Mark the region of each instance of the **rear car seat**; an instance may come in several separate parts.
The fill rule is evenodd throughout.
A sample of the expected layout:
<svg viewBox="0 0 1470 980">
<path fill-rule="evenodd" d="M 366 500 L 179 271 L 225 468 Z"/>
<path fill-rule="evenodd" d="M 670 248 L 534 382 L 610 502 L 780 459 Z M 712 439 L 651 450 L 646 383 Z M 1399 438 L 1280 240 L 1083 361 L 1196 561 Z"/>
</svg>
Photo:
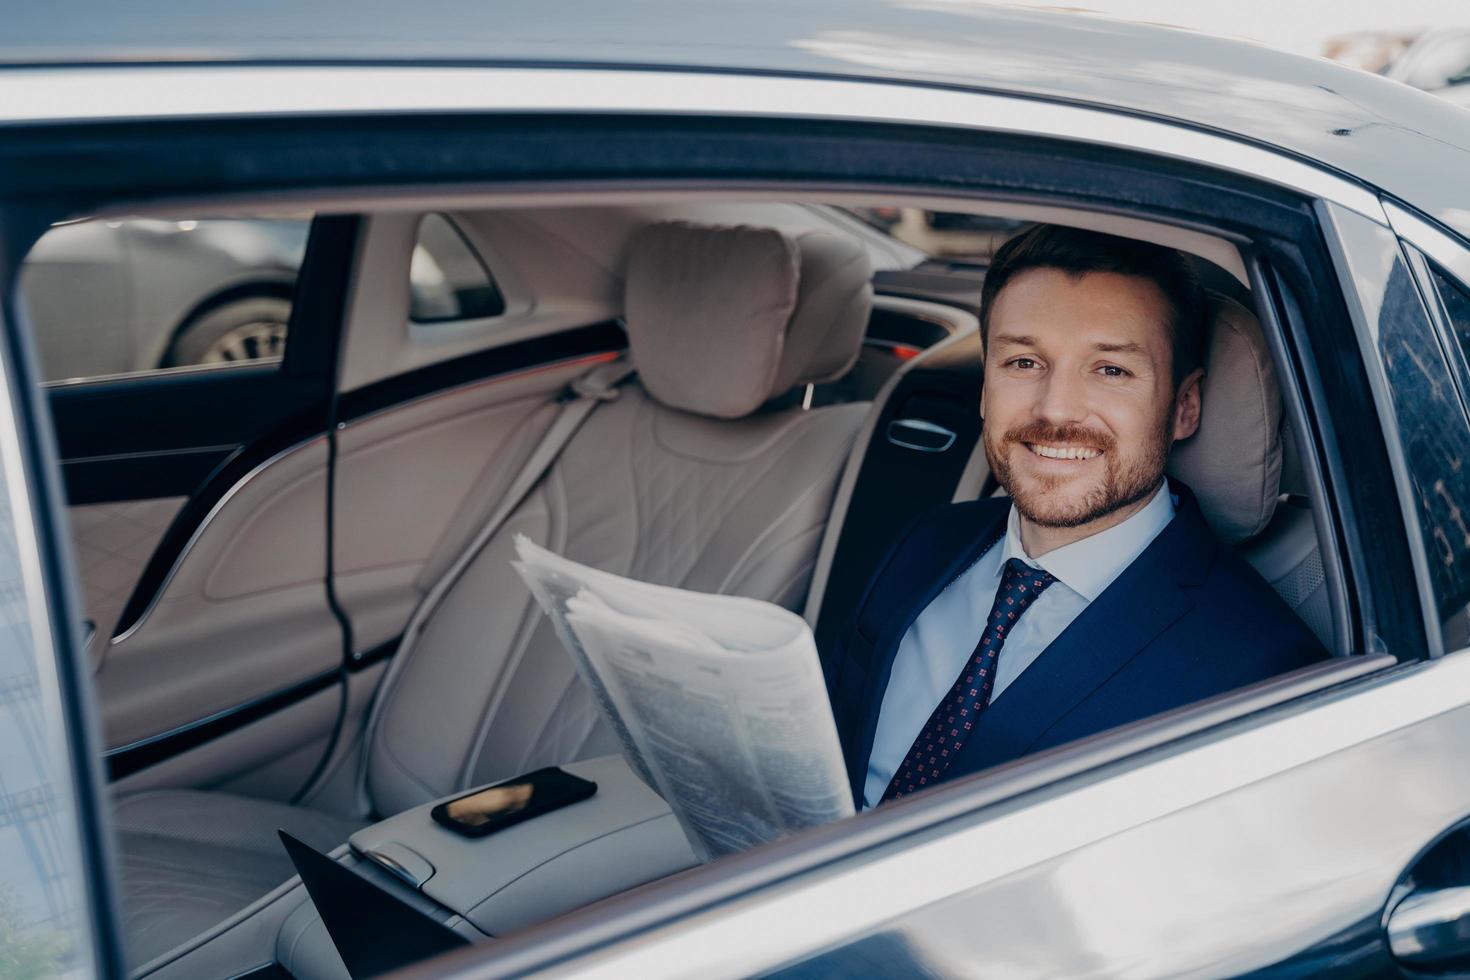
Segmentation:
<svg viewBox="0 0 1470 980">
<path fill-rule="evenodd" d="M 849 371 L 861 349 L 871 303 L 870 265 L 860 245 L 817 231 L 793 240 L 773 230 L 664 223 L 643 228 L 629 245 L 624 314 L 638 380 L 626 384 L 583 425 L 537 488 L 500 528 L 429 619 L 412 650 L 400 650 L 379 692 L 367 735 L 362 789 L 373 815 L 389 815 L 464 788 L 552 764 L 618 751 L 583 684 L 511 566 L 513 536 L 521 532 L 576 561 L 655 583 L 763 598 L 798 611 L 804 602 L 839 477 L 869 405 L 858 402 L 811 410 L 762 408 L 797 385 L 834 379 Z M 124 796 L 116 805 L 128 961 L 136 968 L 185 942 L 292 875 L 289 861 L 273 841 L 278 826 L 322 849 L 334 847 L 362 824 L 297 807 L 214 792 L 180 790 Z"/>
</svg>

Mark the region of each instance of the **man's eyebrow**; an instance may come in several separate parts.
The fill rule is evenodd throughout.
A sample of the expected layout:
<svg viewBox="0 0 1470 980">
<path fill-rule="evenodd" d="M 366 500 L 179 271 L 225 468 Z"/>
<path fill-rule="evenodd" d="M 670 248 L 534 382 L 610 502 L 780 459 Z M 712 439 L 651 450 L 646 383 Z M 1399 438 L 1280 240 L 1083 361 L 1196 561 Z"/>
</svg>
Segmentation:
<svg viewBox="0 0 1470 980">
<path fill-rule="evenodd" d="M 1143 345 L 1135 342 L 1124 342 L 1120 343 L 1097 343 L 1094 348 L 1103 352 L 1137 354 L 1147 355 L 1148 351 Z"/>
<path fill-rule="evenodd" d="M 1036 346 L 1036 339 L 1028 335 L 1021 335 L 1001 334 L 992 338 L 992 343 L 997 345 L 1002 344 L 1008 344 L 1018 346 Z"/>
</svg>

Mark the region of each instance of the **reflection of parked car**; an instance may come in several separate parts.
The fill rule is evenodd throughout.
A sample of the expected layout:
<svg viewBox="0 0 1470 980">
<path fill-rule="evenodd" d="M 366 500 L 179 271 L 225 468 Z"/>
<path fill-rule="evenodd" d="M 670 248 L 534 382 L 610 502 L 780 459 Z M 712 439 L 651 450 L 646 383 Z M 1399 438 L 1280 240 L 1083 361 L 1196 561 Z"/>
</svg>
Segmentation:
<svg viewBox="0 0 1470 980">
<path fill-rule="evenodd" d="M 413 975 L 638 977 L 1419 975 L 1470 957 L 1470 863 L 1462 859 L 1470 804 L 1470 209 L 1470 115 L 1418 91 L 1365 73 L 1193 34 L 970 3 L 648 4 L 646 21 L 586 0 L 498 5 L 492 19 L 431 1 L 378 7 L 365 29 L 332 4 L 282 5 L 274 17 L 140 18 L 125 4 L 97 5 L 88 40 L 42 4 L 10 12 L 0 75 L 0 255 L 17 265 L 48 222 L 81 212 L 316 209 L 282 363 L 39 387 L 8 294 L 0 384 L 0 876 L 0 933 L 59 971 L 154 979 L 345 975 L 321 918 L 375 926 L 364 905 L 308 901 L 275 835 L 286 829 L 473 943 Z M 978 265 L 875 259 L 862 234 L 794 219 L 805 206 L 924 210 L 1087 228 L 1184 250 L 1216 290 L 1200 434 L 1169 457 L 1227 542 L 1148 597 L 1148 616 L 1094 628 L 1147 632 L 1179 615 L 1223 549 L 1250 563 L 1335 656 L 1322 664 L 1067 745 L 1025 735 L 1024 758 L 735 856 L 698 864 L 664 801 L 617 754 L 618 739 L 508 564 L 516 533 L 645 581 L 775 600 L 811 618 L 819 649 L 859 603 L 866 576 L 916 513 L 994 491 L 976 409 L 986 370 L 973 306 Z M 428 818 L 436 800 L 551 763 L 593 776 L 596 795 L 469 843 Z M 435 302 L 432 322 L 414 322 L 410 272 L 425 215 L 443 213 L 495 279 L 494 316 Z M 1079 694 L 1123 666 L 1079 657 L 1083 669 L 1034 675 Z M 842 683 L 878 685 L 886 666 L 853 658 Z M 805 727 L 778 708 L 749 723 L 766 735 Z M 802 778 L 758 806 L 801 808 Z M 741 780 L 737 755 L 690 762 Z M 1223 636 L 1250 645 L 1252 623 L 1221 623 Z M 902 623 L 858 623 L 869 643 Z"/>
<path fill-rule="evenodd" d="M 51 229 L 28 261 L 21 286 L 48 379 L 103 376 L 166 367 L 278 357 L 283 349 L 291 298 L 310 226 L 309 220 L 167 220 L 137 218 L 121 220 L 79 221 Z"/>
<path fill-rule="evenodd" d="M 1462 28 L 1443 28 L 1426 32 L 1410 43 L 1406 50 L 1384 68 L 1383 74 L 1387 77 L 1424 90 L 1458 104 L 1470 106 L 1470 31 Z"/>
</svg>

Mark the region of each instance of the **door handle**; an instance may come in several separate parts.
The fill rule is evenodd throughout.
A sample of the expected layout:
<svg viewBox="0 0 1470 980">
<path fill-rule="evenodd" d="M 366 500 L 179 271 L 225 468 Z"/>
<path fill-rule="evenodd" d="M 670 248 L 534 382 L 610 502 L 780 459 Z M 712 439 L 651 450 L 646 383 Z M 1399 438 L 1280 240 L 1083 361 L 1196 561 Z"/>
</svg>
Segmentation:
<svg viewBox="0 0 1470 980">
<path fill-rule="evenodd" d="M 924 452 L 941 453 L 949 449 L 958 436 L 954 431 L 926 420 L 914 418 L 905 418 L 890 421 L 887 432 L 887 437 L 890 442 L 901 447 Z"/>
<path fill-rule="evenodd" d="M 1386 920 L 1390 951 L 1396 959 L 1406 963 L 1426 965 L 1470 956 L 1470 887 L 1452 887 L 1412 892 L 1394 907 Z"/>
</svg>

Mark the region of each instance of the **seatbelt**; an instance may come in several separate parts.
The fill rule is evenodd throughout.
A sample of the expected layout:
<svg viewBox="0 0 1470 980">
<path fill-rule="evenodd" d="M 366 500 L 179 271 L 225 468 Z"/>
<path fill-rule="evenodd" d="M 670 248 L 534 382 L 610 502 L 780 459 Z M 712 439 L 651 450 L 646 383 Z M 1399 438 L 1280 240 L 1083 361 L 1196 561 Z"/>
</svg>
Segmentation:
<svg viewBox="0 0 1470 980">
<path fill-rule="evenodd" d="M 367 790 L 367 778 L 372 742 L 387 693 L 404 669 L 422 629 L 450 591 L 488 543 L 539 483 L 598 405 L 618 397 L 617 387 L 637 371 L 630 360 L 626 356 L 600 366 L 571 383 L 561 411 L 508 487 L 499 504 L 455 560 L 435 582 L 415 608 L 382 680 L 364 731 L 362 756 L 356 791 L 358 806 L 371 813 L 371 802 Z"/>
</svg>

